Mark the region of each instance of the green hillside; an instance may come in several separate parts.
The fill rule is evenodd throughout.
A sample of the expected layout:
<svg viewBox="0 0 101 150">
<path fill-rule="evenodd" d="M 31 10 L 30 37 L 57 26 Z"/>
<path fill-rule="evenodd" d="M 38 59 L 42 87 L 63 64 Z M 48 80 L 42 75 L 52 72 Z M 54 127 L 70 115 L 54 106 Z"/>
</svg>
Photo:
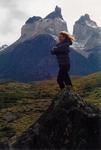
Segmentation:
<svg viewBox="0 0 101 150">
<path fill-rule="evenodd" d="M 45 112 L 49 105 L 50 105 L 52 98 L 56 96 L 57 93 L 58 95 L 59 89 L 55 80 L 55 79 L 52 80 L 35 82 L 27 84 L 15 82 L 9 82 L 1 83 L 0 86 L 0 141 L 2 140 L 6 140 L 12 137 L 13 136 L 18 136 L 30 126 L 34 122 L 41 116 L 43 112 Z M 76 78 L 72 78 L 74 86 L 74 90 L 82 96 L 84 100 L 95 105 L 100 108 L 101 108 L 101 73 L 97 73 L 88 76 Z"/>
</svg>

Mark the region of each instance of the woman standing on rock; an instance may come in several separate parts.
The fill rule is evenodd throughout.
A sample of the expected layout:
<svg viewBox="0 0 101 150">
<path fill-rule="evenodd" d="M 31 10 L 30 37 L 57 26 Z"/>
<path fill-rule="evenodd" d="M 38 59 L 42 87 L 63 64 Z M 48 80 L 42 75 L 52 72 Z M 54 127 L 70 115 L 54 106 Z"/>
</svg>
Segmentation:
<svg viewBox="0 0 101 150">
<path fill-rule="evenodd" d="M 65 88 L 66 86 L 67 90 L 70 90 L 72 88 L 72 84 L 71 80 L 69 76 L 70 66 L 70 60 L 69 55 L 70 49 L 69 51 L 69 46 L 72 45 L 74 39 L 68 32 L 62 31 L 61 33 L 60 31 L 59 38 L 59 43 L 55 46 L 57 47 L 54 47 L 52 51 L 51 50 L 52 55 L 56 55 L 57 57 L 58 62 L 59 66 L 59 72 L 57 77 L 57 81 L 61 90 Z"/>
</svg>

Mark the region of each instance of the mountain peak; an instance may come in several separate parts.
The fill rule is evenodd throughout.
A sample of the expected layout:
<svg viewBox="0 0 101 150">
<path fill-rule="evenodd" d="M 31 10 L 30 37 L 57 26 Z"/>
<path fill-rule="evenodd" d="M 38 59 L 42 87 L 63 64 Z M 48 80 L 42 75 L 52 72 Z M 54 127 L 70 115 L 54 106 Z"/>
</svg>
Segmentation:
<svg viewBox="0 0 101 150">
<path fill-rule="evenodd" d="M 61 8 L 58 6 L 55 7 L 55 12 L 59 13 L 60 15 L 61 13 Z"/>
<path fill-rule="evenodd" d="M 101 45 L 100 39 L 101 35 L 101 30 L 98 26 L 97 23 L 90 18 L 89 14 L 84 14 L 86 15 L 81 16 L 79 20 L 77 20 L 74 26 L 74 28 L 73 33 L 75 37 L 77 40 L 77 41 L 83 49 L 90 49 L 94 47 L 95 47 L 100 44 Z"/>
<path fill-rule="evenodd" d="M 61 8 L 57 6 L 56 6 L 55 10 L 44 18 L 42 18 L 38 16 L 34 16 L 29 18 L 23 26 L 21 30 L 21 36 L 19 40 L 19 42 L 25 41 L 29 39 L 33 38 L 41 34 L 49 34 L 53 36 L 55 36 L 55 40 L 59 32 L 63 30 L 63 31 L 66 30 L 67 32 L 67 25 L 65 21 L 65 19 L 64 21 L 61 13 Z"/>
<path fill-rule="evenodd" d="M 45 19 L 54 19 L 58 17 L 62 19 L 63 19 L 61 12 L 61 8 L 58 6 L 56 6 L 55 9 L 55 11 L 54 11 L 45 17 Z"/>
<path fill-rule="evenodd" d="M 90 18 L 89 14 L 86 14 L 80 17 L 80 18 L 76 23 L 89 26 L 92 27 L 97 27 L 97 23 Z"/>
<path fill-rule="evenodd" d="M 85 15 L 81 17 L 86 20 L 91 20 L 90 17 L 90 15 L 89 14 L 85 14 Z"/>
<path fill-rule="evenodd" d="M 90 18 L 89 14 L 85 14 L 84 16 L 89 19 Z"/>
</svg>

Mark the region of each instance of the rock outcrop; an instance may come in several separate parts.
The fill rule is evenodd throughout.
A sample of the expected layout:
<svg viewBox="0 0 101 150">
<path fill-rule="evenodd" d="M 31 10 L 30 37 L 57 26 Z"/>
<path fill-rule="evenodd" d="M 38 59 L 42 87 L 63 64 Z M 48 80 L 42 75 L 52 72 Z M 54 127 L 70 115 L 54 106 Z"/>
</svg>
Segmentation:
<svg viewBox="0 0 101 150">
<path fill-rule="evenodd" d="M 53 101 L 49 108 L 34 125 L 33 125 L 20 137 L 12 144 L 11 142 L 7 147 L 7 142 L 5 145 L 1 144 L 0 146 L 2 146 L 0 148 L 9 147 L 13 150 L 20 149 L 52 149 L 57 150 L 61 149 L 82 150 L 87 150 L 85 149 L 92 150 L 99 150 L 101 149 L 101 145 L 100 141 L 101 137 L 101 131 L 100 127 L 101 123 L 101 111 L 96 108 L 96 107 L 86 103 L 76 94 L 70 93 L 64 91 L 58 95 Z"/>
<path fill-rule="evenodd" d="M 61 8 L 57 6 L 56 5 L 55 11 L 46 16 L 45 19 L 52 19 L 59 18 L 63 19 L 63 17 L 61 13 Z"/>
</svg>

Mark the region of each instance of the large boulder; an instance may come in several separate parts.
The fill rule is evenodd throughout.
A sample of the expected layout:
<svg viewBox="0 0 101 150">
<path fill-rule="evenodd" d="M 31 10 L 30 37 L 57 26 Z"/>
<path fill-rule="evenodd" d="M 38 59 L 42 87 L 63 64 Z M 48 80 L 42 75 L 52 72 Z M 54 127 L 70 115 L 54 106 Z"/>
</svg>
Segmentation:
<svg viewBox="0 0 101 150">
<path fill-rule="evenodd" d="M 88 104 L 81 99 L 78 94 L 69 93 L 65 91 L 64 91 L 58 95 L 53 101 L 49 108 L 41 117 L 38 121 L 34 124 L 25 132 L 24 132 L 22 136 L 15 140 L 17 141 L 12 144 L 9 146 L 13 149 L 11 150 L 22 149 L 61 149 L 86 150 L 86 149 L 99 150 L 101 149 L 101 141 L 100 143 L 101 135 L 101 131 L 100 127 L 101 121 L 101 111 L 94 106 Z"/>
</svg>

